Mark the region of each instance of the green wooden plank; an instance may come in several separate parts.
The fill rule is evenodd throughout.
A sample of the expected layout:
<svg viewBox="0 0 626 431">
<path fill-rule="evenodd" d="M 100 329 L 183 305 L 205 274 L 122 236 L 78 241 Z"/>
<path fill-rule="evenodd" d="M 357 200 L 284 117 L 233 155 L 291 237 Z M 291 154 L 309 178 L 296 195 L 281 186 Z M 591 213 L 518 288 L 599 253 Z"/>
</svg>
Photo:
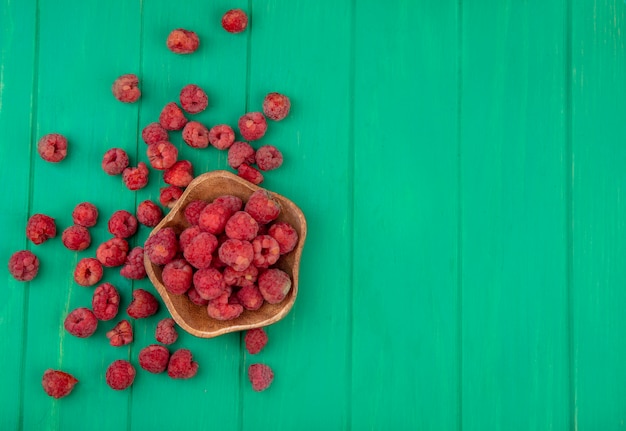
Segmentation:
<svg viewBox="0 0 626 431">
<path fill-rule="evenodd" d="M 462 382 L 463 430 L 568 429 L 569 421 L 566 207 L 566 50 L 565 1 L 542 3 L 509 1 L 490 4 L 463 2 L 463 76 L 461 136 L 462 254 Z"/>
<path fill-rule="evenodd" d="M 626 320 L 624 313 L 626 273 L 623 263 L 626 253 L 624 216 L 626 211 L 624 168 L 626 157 L 625 96 L 626 56 L 624 52 L 626 24 L 625 6 L 622 2 L 601 0 L 593 3 L 572 2 L 572 178 L 573 243 L 572 264 L 573 391 L 576 430 L 622 430 L 626 421 L 626 368 L 626 348 L 623 343 Z"/>
<path fill-rule="evenodd" d="M 387 2 L 361 1 L 356 3 L 354 129 L 354 249 L 352 387 L 352 428 L 356 430 L 371 429 L 414 429 L 453 430 L 459 428 L 459 338 L 458 259 L 458 139 L 457 132 L 458 64 L 458 13 L 456 1 Z"/>
</svg>

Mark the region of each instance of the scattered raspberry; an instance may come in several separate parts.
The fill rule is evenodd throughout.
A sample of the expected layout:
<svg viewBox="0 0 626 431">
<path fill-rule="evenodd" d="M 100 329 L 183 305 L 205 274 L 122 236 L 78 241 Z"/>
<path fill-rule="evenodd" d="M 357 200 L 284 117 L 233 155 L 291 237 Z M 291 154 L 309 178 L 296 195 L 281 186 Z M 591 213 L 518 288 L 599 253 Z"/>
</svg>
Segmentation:
<svg viewBox="0 0 626 431">
<path fill-rule="evenodd" d="M 288 274 L 277 268 L 273 268 L 265 271 L 258 276 L 258 286 L 261 293 L 266 301 L 271 304 L 278 304 L 283 300 L 291 288 L 291 280 Z"/>
<path fill-rule="evenodd" d="M 238 167 L 237 172 L 238 176 L 256 185 L 263 183 L 264 178 L 261 172 L 246 163 L 243 163 Z"/>
<path fill-rule="evenodd" d="M 267 123 L 263 114 L 259 112 L 251 112 L 240 117 L 238 124 L 241 136 L 247 141 L 257 140 L 263 137 L 267 129 Z"/>
<path fill-rule="evenodd" d="M 238 169 L 241 164 L 245 163 L 249 165 L 256 162 L 255 155 L 255 151 L 251 145 L 246 142 L 241 141 L 237 141 L 232 144 L 228 150 L 228 163 L 230 167 L 234 169 Z"/>
<path fill-rule="evenodd" d="M 194 267 L 198 269 L 207 268 L 211 265 L 212 254 L 216 249 L 218 245 L 218 240 L 213 234 L 206 232 L 202 232 L 195 236 L 185 248 L 183 253 L 186 260 Z"/>
<path fill-rule="evenodd" d="M 90 309 L 83 307 L 79 307 L 69 313 L 64 322 L 65 329 L 71 334 L 80 338 L 86 338 L 92 335 L 97 330 L 98 320 L 95 315 Z"/>
<path fill-rule="evenodd" d="M 276 219 L 280 213 L 281 207 L 278 201 L 274 199 L 268 191 L 262 189 L 254 192 L 249 198 L 245 206 L 245 211 L 249 213 L 259 224 L 266 224 Z"/>
<path fill-rule="evenodd" d="M 267 268 L 277 262 L 280 256 L 280 248 L 278 243 L 271 235 L 259 235 L 252 242 L 254 253 L 253 264 L 258 268 Z"/>
<path fill-rule="evenodd" d="M 233 130 L 230 126 L 222 124 L 223 125 L 217 125 L 211 128 L 209 132 L 209 143 L 216 148 L 220 150 L 226 150 L 234 143 L 235 135 Z"/>
<path fill-rule="evenodd" d="M 229 303 L 229 292 L 227 291 L 218 297 L 209 301 L 207 308 L 207 313 L 211 318 L 222 321 L 231 320 L 235 319 L 240 316 L 243 311 L 243 306 L 239 304 L 235 304 Z"/>
<path fill-rule="evenodd" d="M 117 323 L 114 328 L 108 331 L 106 335 L 109 340 L 111 346 L 118 347 L 130 344 L 133 340 L 133 331 L 131 326 L 128 320 L 124 319 Z"/>
<path fill-rule="evenodd" d="M 252 385 L 253 390 L 258 392 L 263 391 L 268 388 L 271 384 L 273 380 L 274 376 L 272 369 L 268 366 L 264 364 L 251 364 L 248 370 L 248 376 L 250 381 Z"/>
<path fill-rule="evenodd" d="M 123 390 L 132 385 L 136 374 L 136 370 L 131 363 L 125 360 L 115 360 L 108 368 L 105 376 L 107 384 L 114 390 Z"/>
<path fill-rule="evenodd" d="M 65 247 L 70 250 L 77 251 L 81 251 L 89 247 L 91 243 L 91 236 L 87 228 L 78 225 L 74 225 L 65 229 L 62 234 L 62 241 Z"/>
<path fill-rule="evenodd" d="M 237 271 L 243 271 L 251 264 L 254 257 L 254 250 L 252 244 L 248 241 L 233 239 L 227 239 L 219 248 L 219 256 L 222 261 Z"/>
<path fill-rule="evenodd" d="M 98 210 L 96 206 L 88 202 L 83 202 L 76 205 L 72 213 L 72 216 L 74 224 L 86 227 L 93 227 L 97 223 L 98 215 Z"/>
<path fill-rule="evenodd" d="M 148 238 L 144 246 L 144 251 L 148 256 L 149 260 L 156 265 L 164 265 L 170 262 L 174 257 L 178 251 L 178 242 L 175 231 L 171 227 L 167 227 L 160 230 Z"/>
<path fill-rule="evenodd" d="M 161 188 L 160 190 L 159 201 L 162 205 L 166 207 L 171 208 L 175 205 L 178 199 L 182 196 L 183 190 L 179 187 L 171 185 L 171 186 Z"/>
<path fill-rule="evenodd" d="M 187 187 L 194 177 L 193 167 L 190 161 L 186 160 L 182 160 L 175 163 L 169 168 L 165 170 L 163 174 L 164 183 L 183 188 Z"/>
<path fill-rule="evenodd" d="M 170 358 L 167 369 L 169 377 L 176 379 L 188 379 L 193 377 L 197 374 L 198 368 L 198 362 L 193 361 L 192 354 L 188 349 L 179 349 L 173 353 Z"/>
<path fill-rule="evenodd" d="M 142 138 L 147 145 L 154 144 L 163 141 L 169 141 L 168 131 L 163 128 L 160 123 L 154 122 L 147 125 L 142 131 Z"/>
<path fill-rule="evenodd" d="M 141 367 L 148 372 L 157 374 L 163 372 L 167 369 L 170 356 L 170 351 L 165 347 L 157 344 L 153 344 L 147 346 L 140 351 L 139 356 L 139 363 Z"/>
<path fill-rule="evenodd" d="M 254 328 L 247 331 L 244 338 L 246 347 L 249 353 L 253 355 L 258 353 L 264 348 L 268 341 L 268 337 L 267 334 L 263 328 Z"/>
<path fill-rule="evenodd" d="M 161 343 L 166 345 L 170 345 L 174 343 L 178 338 L 178 334 L 175 327 L 175 323 L 174 319 L 170 318 L 165 318 L 158 322 L 155 333 L 155 337 L 157 341 Z"/>
<path fill-rule="evenodd" d="M 184 86 L 180 93 L 180 104 L 185 111 L 191 114 L 196 114 L 205 110 L 208 105 L 208 97 L 204 90 L 197 85 L 193 84 Z"/>
<path fill-rule="evenodd" d="M 139 222 L 144 225 L 150 227 L 154 227 L 162 220 L 163 216 L 163 211 L 157 204 L 150 200 L 145 200 L 138 205 L 136 216 Z"/>
<path fill-rule="evenodd" d="M 129 167 L 125 168 L 122 174 L 123 181 L 125 185 L 129 190 L 134 191 L 138 190 L 146 186 L 148 182 L 149 171 L 147 165 L 143 162 L 139 162 L 137 168 Z"/>
<path fill-rule="evenodd" d="M 232 213 L 228 207 L 222 204 L 214 202 L 207 204 L 200 214 L 198 220 L 198 224 L 202 230 L 209 232 L 215 235 L 221 234 L 224 230 L 226 224 Z"/>
<path fill-rule="evenodd" d="M 264 304 L 264 299 L 260 291 L 256 285 L 252 284 L 241 288 L 236 294 L 236 296 L 239 302 L 244 308 L 244 309 L 253 311 L 258 309 Z"/>
<path fill-rule="evenodd" d="M 229 210 L 231 214 L 236 212 L 242 209 L 243 205 L 243 201 L 239 197 L 232 195 L 223 195 L 214 199 L 213 203 L 223 206 Z"/>
<path fill-rule="evenodd" d="M 199 306 L 207 307 L 209 301 L 202 298 L 199 294 L 195 287 L 193 287 L 187 291 L 187 295 L 191 302 Z"/>
<path fill-rule="evenodd" d="M 159 304 L 156 298 L 149 292 L 143 289 L 137 289 L 133 291 L 133 299 L 127 308 L 127 314 L 131 317 L 135 319 L 147 318 L 155 314 L 158 310 Z"/>
<path fill-rule="evenodd" d="M 120 101 L 126 103 L 134 103 L 140 98 L 141 92 L 138 87 L 139 79 L 135 74 L 126 74 L 117 78 L 112 85 L 112 91 L 115 98 Z"/>
<path fill-rule="evenodd" d="M 162 272 L 162 276 L 163 284 L 168 291 L 173 294 L 179 295 L 183 294 L 191 287 L 193 274 L 193 269 L 189 263 L 184 259 L 174 259 L 165 265 Z"/>
<path fill-rule="evenodd" d="M 298 240 L 298 234 L 296 230 L 289 223 L 285 222 L 276 222 L 269 227 L 268 234 L 272 236 L 278 242 L 280 249 L 280 255 L 285 254 L 290 252 L 294 249 L 297 244 Z"/>
<path fill-rule="evenodd" d="M 161 141 L 157 143 L 148 145 L 146 152 L 151 166 L 155 169 L 160 170 L 164 170 L 173 166 L 177 159 L 178 155 L 178 150 L 170 141 Z"/>
<path fill-rule="evenodd" d="M 80 285 L 85 287 L 94 285 L 100 281 L 103 275 L 103 268 L 101 263 L 96 258 L 82 258 L 77 264 L 73 276 L 75 281 Z"/>
<path fill-rule="evenodd" d="M 114 267 L 122 265 L 125 263 L 129 249 L 128 242 L 124 239 L 115 237 L 102 243 L 96 250 L 96 257 L 101 264 L 106 267 Z"/>
<path fill-rule="evenodd" d="M 191 147 L 200 149 L 205 148 L 209 145 L 209 131 L 206 126 L 196 121 L 189 121 L 184 127 L 182 133 L 182 137 L 185 143 Z"/>
<path fill-rule="evenodd" d="M 258 228 L 258 224 L 251 215 L 244 211 L 237 211 L 229 218 L 225 226 L 225 232 L 228 237 L 232 239 L 235 239 L 251 241 L 257 236 Z"/>
<path fill-rule="evenodd" d="M 202 299 L 209 300 L 215 299 L 224 293 L 227 289 L 226 283 L 224 281 L 222 273 L 218 270 L 214 268 L 204 268 L 204 269 L 197 270 L 193 276 L 193 284 L 198 294 Z"/>
<path fill-rule="evenodd" d="M 48 239 L 56 237 L 56 227 L 54 218 L 51 217 L 44 214 L 34 214 L 29 219 L 26 226 L 26 237 L 36 245 L 40 245 Z"/>
<path fill-rule="evenodd" d="M 259 168 L 264 171 L 268 171 L 276 169 L 282 165 L 283 161 L 283 156 L 281 152 L 275 147 L 271 145 L 264 145 L 259 148 L 256 152 L 256 163 Z"/>
<path fill-rule="evenodd" d="M 179 237 L 179 242 L 180 250 L 184 251 L 185 249 L 198 234 L 203 233 L 199 226 L 195 225 L 189 227 L 182 231 Z"/>
<path fill-rule="evenodd" d="M 144 263 L 144 251 L 142 247 L 138 246 L 133 248 L 127 256 L 126 261 L 124 265 L 120 270 L 120 274 L 127 279 L 138 280 L 142 279 L 146 277 L 146 271 Z"/>
<path fill-rule="evenodd" d="M 9 259 L 8 266 L 10 274 L 18 281 L 29 281 L 35 278 L 38 272 L 39 266 L 39 261 L 36 255 L 27 250 L 22 250 L 14 253 Z"/>
<path fill-rule="evenodd" d="M 95 289 L 92 299 L 92 307 L 93 313 L 98 320 L 107 321 L 113 319 L 118 313 L 120 302 L 120 295 L 116 288 L 111 283 L 103 283 Z"/>
<path fill-rule="evenodd" d="M 161 126 L 165 129 L 170 131 L 179 130 L 183 128 L 188 121 L 180 107 L 174 102 L 167 103 L 162 110 L 159 117 L 159 122 Z"/>
<path fill-rule="evenodd" d="M 56 163 L 62 161 L 67 155 L 68 140 L 61 134 L 51 133 L 53 134 L 47 134 L 40 138 L 38 142 L 38 154 L 46 161 Z"/>
<path fill-rule="evenodd" d="M 286 96 L 282 94 L 275 92 L 267 94 L 263 102 L 263 111 L 266 116 L 272 120 L 279 121 L 285 118 L 288 114 L 290 110 L 290 99 Z"/>
<path fill-rule="evenodd" d="M 47 369 L 44 373 L 42 380 L 42 386 L 47 395 L 57 399 L 62 398 L 70 394 L 78 381 L 75 377 L 68 373 L 58 370 Z"/>
<path fill-rule="evenodd" d="M 233 9 L 228 11 L 223 15 L 222 20 L 222 27 L 230 33 L 238 33 L 243 32 L 246 28 L 248 23 L 248 19 L 247 15 L 243 10 L 239 9 Z"/>
<path fill-rule="evenodd" d="M 134 215 L 125 210 L 118 210 L 113 213 L 108 222 L 108 229 L 111 234 L 119 238 L 128 238 L 136 233 L 138 226 L 138 222 Z"/>
<path fill-rule="evenodd" d="M 127 153 L 123 149 L 119 148 L 111 148 L 105 152 L 102 162 L 102 169 L 109 175 L 118 175 L 122 173 L 129 165 L 129 158 Z"/>
<path fill-rule="evenodd" d="M 190 225 L 194 225 L 198 224 L 198 220 L 201 212 L 207 204 L 207 202 L 202 200 L 196 200 L 189 202 L 186 206 L 184 210 L 184 214 L 185 218 Z"/>
<path fill-rule="evenodd" d="M 227 285 L 232 286 L 245 287 L 254 285 L 257 279 L 258 275 L 258 270 L 255 266 L 251 264 L 243 271 L 237 271 L 232 268 L 228 266 L 224 269 L 223 273 L 224 279 Z"/>
<path fill-rule="evenodd" d="M 168 36 L 166 43 L 168 49 L 177 54 L 189 54 L 195 52 L 199 46 L 199 36 L 194 32 L 180 28 L 172 31 Z"/>
</svg>

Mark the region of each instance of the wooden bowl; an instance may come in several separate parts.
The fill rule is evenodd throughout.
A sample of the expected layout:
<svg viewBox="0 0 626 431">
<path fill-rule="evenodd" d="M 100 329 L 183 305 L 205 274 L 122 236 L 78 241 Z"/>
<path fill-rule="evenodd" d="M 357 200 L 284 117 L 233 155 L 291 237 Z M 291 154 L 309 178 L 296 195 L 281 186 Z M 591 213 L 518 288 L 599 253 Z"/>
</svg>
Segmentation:
<svg viewBox="0 0 626 431">
<path fill-rule="evenodd" d="M 298 244 L 292 252 L 282 256 L 274 266 L 288 273 L 292 280 L 292 289 L 281 303 L 273 305 L 265 302 L 259 310 L 253 311 L 245 310 L 238 318 L 227 321 L 220 321 L 209 317 L 206 308 L 195 304 L 188 299 L 187 295 L 176 295 L 167 291 L 162 282 L 162 267 L 153 264 L 145 254 L 144 262 L 148 276 L 162 298 L 167 308 L 178 325 L 191 334 L 203 338 L 212 338 L 226 333 L 267 326 L 284 318 L 291 309 L 297 297 L 299 265 L 307 230 L 305 217 L 300 209 L 288 199 L 275 193 L 269 192 L 281 205 L 281 213 L 277 220 L 288 222 L 295 228 L 299 237 Z M 150 237 L 165 227 L 171 227 L 178 233 L 190 226 L 184 216 L 184 209 L 189 202 L 200 199 L 210 201 L 221 195 L 229 194 L 239 197 L 245 202 L 252 193 L 261 188 L 227 171 L 214 171 L 197 176 L 189 185 L 168 214 L 151 232 Z"/>
</svg>

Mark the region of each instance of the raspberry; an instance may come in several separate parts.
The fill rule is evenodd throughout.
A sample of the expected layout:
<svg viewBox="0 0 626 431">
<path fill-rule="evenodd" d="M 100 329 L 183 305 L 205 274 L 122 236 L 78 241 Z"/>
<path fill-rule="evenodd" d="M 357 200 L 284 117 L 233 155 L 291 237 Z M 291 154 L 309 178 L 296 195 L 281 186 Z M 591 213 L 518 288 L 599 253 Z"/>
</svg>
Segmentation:
<svg viewBox="0 0 626 431">
<path fill-rule="evenodd" d="M 267 334 L 263 328 L 254 328 L 247 331 L 244 338 L 246 347 L 249 353 L 253 355 L 258 353 L 264 348 L 268 341 L 268 337 Z"/>
<path fill-rule="evenodd" d="M 199 215 L 204 208 L 207 204 L 207 202 L 202 200 L 196 200 L 189 202 L 186 206 L 184 210 L 184 214 L 185 218 L 190 225 L 194 225 L 198 224 Z"/>
<path fill-rule="evenodd" d="M 142 138 L 147 145 L 154 144 L 163 141 L 168 141 L 169 139 L 168 131 L 163 128 L 160 123 L 156 122 L 152 122 L 145 127 L 142 131 Z"/>
<path fill-rule="evenodd" d="M 278 243 L 274 238 L 269 235 L 259 235 L 252 242 L 254 253 L 253 264 L 258 268 L 266 268 L 277 262 L 280 256 L 280 248 Z"/>
<path fill-rule="evenodd" d="M 264 178 L 261 172 L 246 163 L 243 163 L 238 167 L 237 172 L 238 176 L 256 185 L 258 185 L 263 182 Z"/>
<path fill-rule="evenodd" d="M 26 226 L 26 237 L 36 245 L 41 244 L 50 238 L 54 238 L 56 235 L 56 227 L 54 218 L 48 216 L 44 214 L 34 214 L 29 219 Z"/>
<path fill-rule="evenodd" d="M 116 360 L 108 366 L 105 377 L 106 382 L 113 390 L 123 390 L 132 385 L 136 374 L 136 370 L 131 363 L 125 360 Z"/>
<path fill-rule="evenodd" d="M 195 52 L 199 46 L 199 40 L 198 35 L 194 32 L 180 28 L 172 31 L 168 36 L 166 43 L 168 49 L 177 54 L 189 54 Z"/>
<path fill-rule="evenodd" d="M 82 258 L 77 264 L 73 276 L 75 281 L 82 286 L 92 286 L 99 282 L 103 275 L 103 268 L 101 263 L 96 258 Z"/>
<path fill-rule="evenodd" d="M 163 372 L 167 369 L 170 356 L 169 350 L 165 347 L 157 344 L 153 344 L 147 346 L 140 351 L 139 356 L 139 363 L 141 367 L 148 372 L 157 374 Z"/>
<path fill-rule="evenodd" d="M 275 121 L 279 121 L 283 119 L 288 115 L 290 108 L 290 99 L 286 96 L 282 94 L 275 92 L 267 94 L 263 102 L 263 113 L 270 119 Z"/>
<path fill-rule="evenodd" d="M 296 230 L 289 223 L 285 222 L 276 222 L 269 227 L 268 234 L 274 238 L 278 242 L 280 249 L 280 255 L 285 254 L 290 252 L 294 249 L 297 244 L 298 240 L 298 234 Z"/>
<path fill-rule="evenodd" d="M 144 263 L 144 251 L 142 247 L 138 246 L 132 249 L 128 254 L 124 265 L 120 271 L 120 275 L 128 279 L 137 280 L 142 279 L 146 277 L 146 271 Z"/>
<path fill-rule="evenodd" d="M 127 308 L 127 314 L 131 317 L 135 319 L 147 318 L 155 314 L 158 310 L 159 304 L 156 298 L 149 292 L 143 289 L 137 289 L 132 292 L 133 299 Z"/>
<path fill-rule="evenodd" d="M 206 307 L 209 301 L 202 298 L 199 294 L 195 287 L 193 287 L 187 291 L 187 295 L 191 302 L 197 305 L 201 306 Z"/>
<path fill-rule="evenodd" d="M 198 233 L 185 248 L 183 253 L 186 260 L 194 267 L 198 269 L 207 268 L 211 265 L 212 255 L 218 245 L 218 240 L 213 234 L 206 232 Z"/>
<path fill-rule="evenodd" d="M 160 170 L 164 170 L 173 166 L 177 159 L 178 155 L 178 150 L 170 141 L 161 141 L 157 143 L 148 145 L 146 152 L 151 166 L 155 169 Z"/>
<path fill-rule="evenodd" d="M 92 299 L 92 307 L 93 313 L 98 320 L 107 321 L 113 319 L 118 313 L 120 302 L 120 295 L 116 288 L 111 283 L 103 283 L 95 289 Z"/>
<path fill-rule="evenodd" d="M 178 199 L 182 196 L 183 190 L 179 187 L 171 185 L 172 186 L 165 187 L 160 189 L 159 201 L 162 205 L 166 207 L 171 208 L 175 205 Z"/>
<path fill-rule="evenodd" d="M 159 118 L 159 122 L 161 126 L 165 129 L 170 131 L 179 130 L 183 128 L 188 121 L 180 107 L 174 102 L 170 102 L 165 105 L 160 114 Z"/>
<path fill-rule="evenodd" d="M 175 323 L 174 319 L 170 318 L 165 318 L 158 322 L 155 333 L 155 337 L 157 341 L 163 344 L 168 345 L 173 344 L 178 339 L 178 334 L 175 327 Z"/>
<path fill-rule="evenodd" d="M 246 14 L 243 10 L 239 9 L 233 9 L 228 11 L 223 15 L 222 20 L 222 26 L 227 32 L 232 33 L 238 33 L 242 32 L 246 29 L 248 22 L 248 18 Z"/>
<path fill-rule="evenodd" d="M 123 149 L 119 148 L 111 148 L 105 152 L 102 161 L 102 169 L 109 175 L 118 175 L 122 173 L 129 165 L 129 158 L 127 153 Z"/>
<path fill-rule="evenodd" d="M 206 148 L 209 144 L 209 131 L 206 126 L 196 121 L 189 121 L 184 127 L 182 133 L 182 137 L 185 143 L 189 146 L 193 148 L 199 148 L 197 149 Z"/>
<path fill-rule="evenodd" d="M 206 269 L 201 269 L 195 272 L 193 276 L 193 284 L 198 294 L 202 299 L 209 300 L 215 299 L 224 293 L 227 289 L 226 283 L 224 281 L 222 273 L 218 270 L 214 268 L 204 268 Z"/>
<path fill-rule="evenodd" d="M 219 256 L 222 261 L 237 271 L 243 271 L 251 264 L 254 257 L 254 250 L 252 244 L 248 241 L 233 239 L 228 239 L 219 247 Z"/>
<path fill-rule="evenodd" d="M 70 250 L 77 251 L 81 251 L 89 247 L 91 240 L 91 236 L 87 228 L 84 227 L 84 226 L 74 225 L 65 229 L 62 234 L 62 241 L 65 247 Z"/>
<path fill-rule="evenodd" d="M 227 265 L 223 272 L 224 280 L 228 286 L 236 286 L 243 287 L 252 286 L 256 282 L 258 275 L 258 270 L 255 266 L 251 264 L 243 271 L 237 271 Z"/>
<path fill-rule="evenodd" d="M 194 226 L 189 227 L 182 231 L 179 237 L 179 242 L 180 250 L 184 251 L 185 249 L 198 234 L 203 233 L 199 226 Z"/>
<path fill-rule="evenodd" d="M 131 326 L 128 320 L 124 319 L 117 323 L 114 328 L 108 331 L 106 335 L 109 340 L 111 346 L 118 347 L 130 344 L 133 340 L 133 331 Z"/>
<path fill-rule="evenodd" d="M 213 203 L 221 205 L 228 209 L 231 213 L 231 214 L 241 210 L 243 206 L 243 202 L 240 198 L 233 195 L 223 195 L 214 199 Z"/>
<path fill-rule="evenodd" d="M 47 369 L 43 374 L 42 383 L 43 388 L 46 394 L 56 399 L 62 398 L 70 394 L 78 381 L 74 376 L 68 373 L 58 370 Z"/>
<path fill-rule="evenodd" d="M 280 213 L 281 207 L 278 201 L 274 199 L 268 191 L 262 189 L 254 192 L 249 198 L 245 206 L 245 211 L 249 213 L 259 224 L 266 224 L 276 219 Z"/>
<path fill-rule="evenodd" d="M 214 202 L 210 202 L 201 212 L 198 219 L 198 225 L 203 230 L 216 235 L 223 232 L 226 224 L 232 213 L 228 207 L 222 204 Z"/>
<path fill-rule="evenodd" d="M 86 338 L 92 335 L 97 330 L 98 320 L 93 312 L 87 308 L 83 307 L 79 307 L 69 313 L 64 322 L 65 329 L 71 334 L 80 338 Z"/>
<path fill-rule="evenodd" d="M 229 292 L 227 291 L 216 298 L 209 301 L 207 308 L 207 313 L 211 318 L 222 321 L 231 320 L 240 316 L 243 311 L 243 306 L 239 304 L 233 304 L 229 303 Z"/>
<path fill-rule="evenodd" d="M 193 274 L 193 268 L 183 259 L 175 259 L 165 265 L 162 272 L 162 278 L 164 286 L 170 293 L 178 295 L 184 294 L 191 286 Z"/>
<path fill-rule="evenodd" d="M 220 150 L 224 150 L 227 149 L 234 143 L 235 135 L 233 130 L 230 126 L 222 124 L 223 125 L 217 125 L 211 128 L 209 132 L 209 143 L 216 148 Z"/>
<path fill-rule="evenodd" d="M 180 104 L 185 111 L 191 114 L 196 114 L 205 110 L 208 105 L 208 98 L 206 93 L 198 85 L 192 84 L 184 86 L 180 93 Z"/>
<path fill-rule="evenodd" d="M 88 202 L 82 202 L 77 205 L 72 212 L 72 216 L 74 224 L 86 227 L 93 227 L 97 223 L 98 215 L 98 210 L 95 205 Z"/>
<path fill-rule="evenodd" d="M 275 147 L 271 145 L 264 145 L 259 148 L 256 152 L 255 159 L 256 157 L 256 163 L 259 168 L 264 171 L 268 171 L 276 169 L 282 165 L 283 161 L 283 156 L 281 152 Z"/>
<path fill-rule="evenodd" d="M 115 237 L 100 244 L 96 251 L 96 257 L 101 264 L 106 267 L 116 267 L 124 264 L 126 260 L 129 247 L 128 242 L 124 239 Z"/>
<path fill-rule="evenodd" d="M 149 260 L 156 265 L 164 265 L 170 262 L 174 257 L 178 251 L 178 242 L 175 231 L 171 227 L 167 227 L 160 230 L 148 238 L 144 246 L 144 251 L 148 256 Z"/>
<path fill-rule="evenodd" d="M 146 186 L 148 182 L 148 178 L 149 172 L 147 165 L 143 162 L 139 162 L 137 168 L 129 167 L 125 168 L 122 174 L 123 181 L 125 185 L 129 190 L 134 191 L 138 190 Z"/>
<path fill-rule="evenodd" d="M 141 92 L 138 87 L 139 79 L 135 74 L 126 74 L 117 78 L 112 85 L 112 91 L 115 98 L 120 101 L 126 103 L 132 103 L 137 101 L 141 97 Z"/>
<path fill-rule="evenodd" d="M 35 278 L 38 272 L 39 266 L 39 258 L 31 252 L 27 250 L 22 250 L 14 253 L 9 259 L 8 266 L 10 274 L 18 281 L 29 281 Z"/>
<path fill-rule="evenodd" d="M 257 236 L 258 228 L 258 224 L 251 215 L 244 211 L 237 211 L 229 218 L 225 226 L 225 232 L 228 237 L 232 239 L 235 239 L 251 241 Z"/>
<path fill-rule="evenodd" d="M 193 168 L 192 163 L 186 160 L 182 160 L 175 163 L 169 168 L 164 171 L 163 175 L 164 183 L 183 188 L 188 186 L 194 177 Z"/>
<path fill-rule="evenodd" d="M 39 155 L 46 161 L 54 163 L 62 161 L 67 155 L 67 151 L 68 141 L 63 135 L 55 133 L 43 135 L 40 139 L 37 147 Z"/>
<path fill-rule="evenodd" d="M 258 286 L 261 293 L 266 301 L 271 304 L 278 304 L 283 300 L 291 288 L 291 280 L 288 274 L 277 268 L 273 268 L 265 271 L 258 276 Z"/>
<path fill-rule="evenodd" d="M 163 211 L 157 204 L 150 200 L 145 200 L 138 205 L 136 216 L 139 222 L 144 225 L 150 227 L 154 227 L 162 220 L 163 216 Z"/>
<path fill-rule="evenodd" d="M 228 150 L 228 163 L 230 167 L 234 169 L 238 169 L 241 164 L 245 163 L 249 165 L 255 163 L 255 151 L 251 145 L 246 142 L 241 141 L 237 141 L 232 144 Z"/>
<path fill-rule="evenodd" d="M 250 381 L 252 385 L 253 390 L 258 392 L 263 391 L 268 388 L 271 384 L 273 380 L 274 376 L 272 369 L 268 366 L 264 364 L 251 364 L 248 370 L 248 376 Z"/>
<path fill-rule="evenodd" d="M 193 377 L 197 374 L 198 368 L 198 363 L 193 360 L 192 353 L 187 349 L 179 349 L 171 355 L 167 368 L 168 376 L 175 379 L 188 379 Z"/>
<path fill-rule="evenodd" d="M 240 117 L 238 124 L 241 136 L 247 141 L 257 140 L 263 137 L 267 129 L 267 123 L 263 114 L 259 112 L 251 112 Z"/>
<path fill-rule="evenodd" d="M 134 215 L 125 210 L 118 210 L 113 213 L 108 222 L 108 229 L 110 233 L 116 237 L 123 238 L 127 238 L 135 234 L 138 226 L 138 222 Z"/>
<path fill-rule="evenodd" d="M 257 286 L 253 284 L 241 288 L 236 294 L 236 296 L 239 302 L 244 308 L 244 309 L 252 311 L 257 310 L 263 305 L 264 299 Z"/>
</svg>

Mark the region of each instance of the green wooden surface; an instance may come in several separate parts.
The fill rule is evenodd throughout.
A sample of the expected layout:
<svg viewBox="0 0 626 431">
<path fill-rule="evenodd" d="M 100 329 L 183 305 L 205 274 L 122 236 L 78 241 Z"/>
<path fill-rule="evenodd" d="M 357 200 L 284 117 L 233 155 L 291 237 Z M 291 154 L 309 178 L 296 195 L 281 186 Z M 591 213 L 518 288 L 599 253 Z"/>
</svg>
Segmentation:
<svg viewBox="0 0 626 431">
<path fill-rule="evenodd" d="M 192 0 L 177 9 L 163 1 L 112 0 L 96 7 L 77 0 L 0 0 L 0 185 L 4 203 L 1 260 L 7 262 L 14 250 L 31 249 L 41 258 L 41 273 L 30 283 L 13 281 L 4 265 L 4 296 L 0 308 L 0 347 L 4 377 L 0 397 L 0 429 L 46 430 L 193 429 L 238 430 L 405 430 L 614 430 L 626 428 L 625 268 L 626 166 L 625 3 L 617 0 L 500 1 L 426 0 L 292 2 L 288 0 Z M 265 186 L 294 200 L 305 212 L 310 230 L 302 259 L 299 298 L 289 316 L 268 328 L 270 343 L 257 357 L 246 353 L 240 333 L 202 340 L 183 332 L 174 347 L 190 348 L 201 367 L 195 379 L 180 382 L 138 368 L 138 350 L 154 341 L 154 328 L 167 309 L 152 318 L 134 321 L 135 343 L 118 349 L 108 345 L 105 334 L 117 320 L 101 323 L 92 338 L 78 339 L 64 332 L 63 320 L 69 309 L 90 305 L 93 288 L 82 288 L 72 281 L 74 265 L 109 237 L 105 221 L 118 208 L 133 211 L 141 200 L 156 199 L 163 182 L 159 172 L 152 171 L 148 188 L 132 193 L 100 170 L 101 155 L 110 147 L 124 147 L 134 165 L 146 157 L 140 129 L 157 118 L 163 104 L 176 100 L 181 87 L 193 81 L 207 90 L 211 107 L 193 118 L 208 124 L 232 124 L 246 111 L 259 110 L 265 93 L 277 91 L 290 95 L 293 109 L 286 121 L 271 123 L 263 142 L 277 145 L 286 157 L 283 167 L 266 175 Z M 34 212 L 52 215 L 60 232 L 71 224 L 71 210 L 80 201 L 92 201 L 101 211 L 90 249 L 77 253 L 65 249 L 58 238 L 35 247 L 24 236 L 26 221 Z M 56 401 L 44 394 L 39 381 L 46 368 L 65 369 L 81 380 L 70 397 Z M 71 142 L 67 159 L 57 165 L 44 162 L 35 151 L 38 138 L 51 131 L 65 134 Z M 192 160 L 197 173 L 226 167 L 226 153 L 212 149 L 192 150 L 173 132 L 182 159 Z M 114 359 L 131 359 L 139 371 L 133 387 L 115 392 L 104 383 L 104 370 Z M 168 32 L 177 26 L 198 31 L 202 47 L 191 56 L 175 56 L 164 47 Z M 111 82 L 122 73 L 138 73 L 144 95 L 136 105 L 119 104 L 110 93 Z M 245 371 L 251 362 L 269 363 L 277 375 L 269 391 L 253 392 Z M 219 25 L 222 13 L 237 6 L 249 11 L 252 23 L 244 34 L 227 34 Z M 129 282 L 115 269 L 105 269 L 105 279 L 119 287 L 125 309 L 136 287 L 155 291 L 147 280 Z M 145 227 L 131 242 L 139 246 L 149 234 Z"/>
</svg>

